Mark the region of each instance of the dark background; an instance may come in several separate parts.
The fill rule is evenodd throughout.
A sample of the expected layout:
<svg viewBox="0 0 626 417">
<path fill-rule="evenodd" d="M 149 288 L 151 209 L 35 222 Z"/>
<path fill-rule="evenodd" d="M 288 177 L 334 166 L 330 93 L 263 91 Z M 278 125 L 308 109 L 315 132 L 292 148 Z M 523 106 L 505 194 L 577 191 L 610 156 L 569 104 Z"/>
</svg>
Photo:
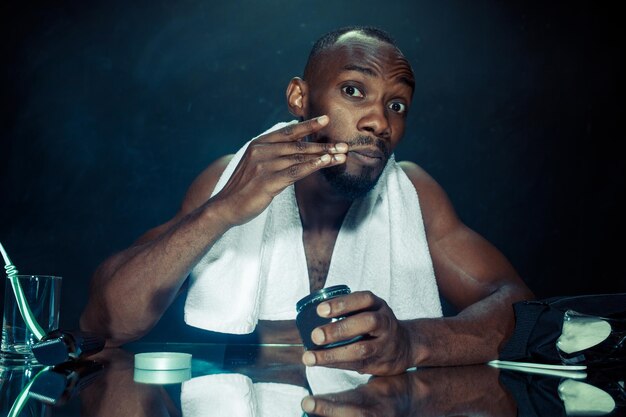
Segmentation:
<svg viewBox="0 0 626 417">
<path fill-rule="evenodd" d="M 173 217 L 191 180 L 216 157 L 235 151 L 245 141 L 279 121 L 291 119 L 284 105 L 284 90 L 291 76 L 300 75 L 311 44 L 324 32 L 348 24 L 374 24 L 392 33 L 414 67 L 418 83 L 405 139 L 396 152 L 398 159 L 410 159 L 422 165 L 448 192 L 462 220 L 495 244 L 510 260 L 538 297 L 626 291 L 623 259 L 625 168 L 617 144 L 624 139 L 623 118 L 624 26 L 615 7 L 606 2 L 555 1 L 541 2 L 478 1 L 249 1 L 108 1 L 4 2 L 0 8 L 2 73 L 0 172 L 0 238 L 20 272 L 63 275 L 62 327 L 75 327 L 85 302 L 90 275 L 105 257 L 130 245 L 142 232 Z M 149 337 L 171 340 L 192 333 L 182 322 L 182 296 Z"/>
</svg>

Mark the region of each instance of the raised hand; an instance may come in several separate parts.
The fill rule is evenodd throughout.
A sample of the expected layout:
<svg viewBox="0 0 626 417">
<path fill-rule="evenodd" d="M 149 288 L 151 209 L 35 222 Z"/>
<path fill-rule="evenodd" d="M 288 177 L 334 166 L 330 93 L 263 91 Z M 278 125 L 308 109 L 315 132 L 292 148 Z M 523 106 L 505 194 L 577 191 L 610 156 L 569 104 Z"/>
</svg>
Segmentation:
<svg viewBox="0 0 626 417">
<path fill-rule="evenodd" d="M 321 169 L 345 162 L 348 145 L 344 143 L 317 143 L 301 141 L 305 137 L 321 130 L 329 121 L 328 115 L 284 127 L 259 137 L 250 144 L 241 160 L 224 188 L 212 199 L 214 204 L 223 205 L 223 220 L 234 226 L 245 223 L 261 213 L 270 203 L 273 198 L 291 184 Z"/>
</svg>

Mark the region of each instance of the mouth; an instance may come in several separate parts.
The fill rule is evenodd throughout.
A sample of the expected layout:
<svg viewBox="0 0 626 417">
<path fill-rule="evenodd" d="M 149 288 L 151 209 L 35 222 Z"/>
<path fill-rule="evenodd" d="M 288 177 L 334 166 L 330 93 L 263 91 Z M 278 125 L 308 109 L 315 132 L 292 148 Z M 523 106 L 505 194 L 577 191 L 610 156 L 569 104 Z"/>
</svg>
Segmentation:
<svg viewBox="0 0 626 417">
<path fill-rule="evenodd" d="M 366 165 L 376 165 L 382 163 L 384 160 L 384 153 L 377 148 L 367 147 L 369 148 L 353 148 L 348 152 L 348 156 L 353 157 L 358 160 L 362 163 Z"/>
</svg>

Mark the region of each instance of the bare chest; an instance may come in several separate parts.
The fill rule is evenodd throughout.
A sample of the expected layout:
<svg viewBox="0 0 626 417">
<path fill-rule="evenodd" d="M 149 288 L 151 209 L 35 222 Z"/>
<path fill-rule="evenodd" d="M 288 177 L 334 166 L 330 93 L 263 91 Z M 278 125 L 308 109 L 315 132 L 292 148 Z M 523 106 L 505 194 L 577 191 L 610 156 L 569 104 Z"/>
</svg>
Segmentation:
<svg viewBox="0 0 626 417">
<path fill-rule="evenodd" d="M 328 274 L 334 247 L 337 237 L 339 231 L 333 231 L 321 233 L 303 231 L 303 240 L 309 277 L 310 288 L 311 292 L 323 288 Z"/>
</svg>

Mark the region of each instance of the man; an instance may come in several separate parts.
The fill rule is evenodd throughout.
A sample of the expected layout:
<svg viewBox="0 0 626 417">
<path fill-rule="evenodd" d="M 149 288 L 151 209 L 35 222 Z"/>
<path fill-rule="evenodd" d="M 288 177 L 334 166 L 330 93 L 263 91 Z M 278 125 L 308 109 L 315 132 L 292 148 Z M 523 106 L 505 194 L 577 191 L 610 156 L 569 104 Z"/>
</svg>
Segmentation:
<svg viewBox="0 0 626 417">
<path fill-rule="evenodd" d="M 414 162 L 395 163 L 390 156 L 404 134 L 406 117 L 414 91 L 414 74 L 408 62 L 386 33 L 376 29 L 359 27 L 338 30 L 321 38 L 312 49 L 303 77 L 292 79 L 286 93 L 289 110 L 302 121 L 266 133 L 253 140 L 229 167 L 229 173 L 216 190 L 216 185 L 233 156 L 224 157 L 208 167 L 192 184 L 176 217 L 144 234 L 132 247 L 107 259 L 94 274 L 90 301 L 80 320 L 82 329 L 105 334 L 109 345 L 115 346 L 142 337 L 155 324 L 185 284 L 191 271 L 231 233 L 265 215 L 273 200 L 293 186 L 309 280 L 307 291 L 325 287 L 332 261 L 350 264 L 350 259 L 336 259 L 334 254 L 348 210 L 371 194 L 388 168 L 400 171 L 400 182 L 408 179 L 419 197 L 419 207 L 408 207 L 424 219 L 410 218 L 401 221 L 421 225 L 428 246 L 418 253 L 429 255 L 439 292 L 461 312 L 453 317 L 423 317 L 399 320 L 384 299 L 366 289 L 318 305 L 317 314 L 328 317 L 350 316 L 314 330 L 311 338 L 319 346 L 364 335 L 363 339 L 340 347 L 304 352 L 302 360 L 308 366 L 340 367 L 372 374 L 398 374 L 413 366 L 478 363 L 497 358 L 499 349 L 514 330 L 513 303 L 533 296 L 501 253 L 460 221 L 442 188 Z M 262 315 L 257 328 L 268 330 L 268 340 L 299 341 L 293 321 L 265 322 Z M 421 293 L 404 294 L 418 304 Z M 221 277 L 213 277 L 216 286 L 222 284 Z"/>
</svg>

